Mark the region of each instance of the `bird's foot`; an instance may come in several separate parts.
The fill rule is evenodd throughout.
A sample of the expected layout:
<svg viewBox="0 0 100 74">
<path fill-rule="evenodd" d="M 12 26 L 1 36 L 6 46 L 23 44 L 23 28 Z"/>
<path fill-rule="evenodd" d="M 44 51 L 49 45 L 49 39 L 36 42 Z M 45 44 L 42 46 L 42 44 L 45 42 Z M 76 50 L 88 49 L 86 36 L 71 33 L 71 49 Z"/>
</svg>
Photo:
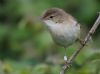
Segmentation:
<svg viewBox="0 0 100 74">
<path fill-rule="evenodd" d="M 73 65 L 67 61 L 64 61 L 64 65 L 65 65 L 69 68 Z"/>
<path fill-rule="evenodd" d="M 64 65 L 67 65 L 69 69 L 72 65 L 68 62 L 68 59 L 66 55 L 64 57 Z"/>
<path fill-rule="evenodd" d="M 83 44 L 84 46 L 84 41 L 82 39 L 78 39 L 78 40 L 82 46 Z"/>
</svg>

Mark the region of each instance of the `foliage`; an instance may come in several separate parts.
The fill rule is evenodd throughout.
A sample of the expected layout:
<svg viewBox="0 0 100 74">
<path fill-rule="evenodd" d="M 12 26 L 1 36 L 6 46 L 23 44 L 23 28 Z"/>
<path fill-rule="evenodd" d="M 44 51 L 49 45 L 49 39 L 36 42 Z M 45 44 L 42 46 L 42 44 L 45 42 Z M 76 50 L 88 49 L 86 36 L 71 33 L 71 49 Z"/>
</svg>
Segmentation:
<svg viewBox="0 0 100 74">
<path fill-rule="evenodd" d="M 58 74 L 61 68 L 61 66 L 63 62 L 64 49 L 54 44 L 49 34 L 45 29 L 42 22 L 41 22 L 40 18 L 45 10 L 50 8 L 53 7 L 58 7 L 63 9 L 67 12 L 71 14 L 75 17 L 76 17 L 79 22 L 84 26 L 84 32 L 87 32 L 93 24 L 97 15 L 97 11 L 98 13 L 100 10 L 100 1 L 98 0 L 0 0 L 0 74 Z M 67 74 L 74 74 L 72 73 L 79 74 L 99 74 L 100 72 L 100 47 L 100 35 L 99 31 L 100 31 L 99 27 L 93 38 L 94 39 L 94 43 L 89 46 L 88 46 L 81 51 L 81 52 L 73 63 L 73 67 L 69 70 Z M 79 45 L 78 43 L 77 43 L 72 46 L 68 48 L 67 53 L 69 57 Z"/>
</svg>

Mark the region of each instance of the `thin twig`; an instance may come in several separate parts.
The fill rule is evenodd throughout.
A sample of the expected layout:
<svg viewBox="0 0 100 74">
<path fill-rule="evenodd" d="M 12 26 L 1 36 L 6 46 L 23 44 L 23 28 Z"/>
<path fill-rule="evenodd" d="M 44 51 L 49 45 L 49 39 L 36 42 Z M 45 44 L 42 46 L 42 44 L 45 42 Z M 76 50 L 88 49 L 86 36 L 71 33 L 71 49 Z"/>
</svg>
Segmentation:
<svg viewBox="0 0 100 74">
<path fill-rule="evenodd" d="M 86 44 L 89 40 L 92 35 L 93 35 L 100 23 L 100 13 L 99 11 L 99 15 L 93 26 L 88 33 L 85 38 L 83 42 L 83 44 L 81 44 L 81 45 L 72 55 L 68 60 L 67 64 L 64 65 L 62 71 L 61 70 L 60 74 L 65 74 L 65 71 L 69 69 L 70 64 L 74 61 L 75 58 Z"/>
</svg>

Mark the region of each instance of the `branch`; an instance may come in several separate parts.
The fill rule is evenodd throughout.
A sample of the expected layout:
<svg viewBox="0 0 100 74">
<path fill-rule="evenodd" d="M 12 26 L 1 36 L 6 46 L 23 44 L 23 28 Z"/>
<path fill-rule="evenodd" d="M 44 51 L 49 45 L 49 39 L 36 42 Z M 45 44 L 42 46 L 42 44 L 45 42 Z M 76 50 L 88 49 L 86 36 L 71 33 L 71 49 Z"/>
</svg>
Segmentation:
<svg viewBox="0 0 100 74">
<path fill-rule="evenodd" d="M 68 70 L 69 67 L 74 60 L 75 58 L 83 48 L 89 40 L 91 36 L 92 36 L 99 25 L 100 23 L 100 13 L 99 11 L 99 15 L 93 26 L 88 33 L 85 38 L 83 42 L 83 44 L 81 44 L 81 45 L 72 55 L 68 60 L 67 64 L 64 65 L 62 71 L 61 70 L 60 74 L 65 74 L 65 71 Z"/>
</svg>

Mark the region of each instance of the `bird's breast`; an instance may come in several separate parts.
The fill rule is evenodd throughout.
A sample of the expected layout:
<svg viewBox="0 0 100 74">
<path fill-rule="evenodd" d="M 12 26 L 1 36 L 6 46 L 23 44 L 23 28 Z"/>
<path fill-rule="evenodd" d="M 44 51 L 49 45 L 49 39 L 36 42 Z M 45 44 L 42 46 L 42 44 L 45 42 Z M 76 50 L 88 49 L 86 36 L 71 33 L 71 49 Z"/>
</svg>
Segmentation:
<svg viewBox="0 0 100 74">
<path fill-rule="evenodd" d="M 69 46 L 71 44 L 76 41 L 76 40 L 79 36 L 80 31 L 80 27 L 79 27 L 75 25 L 77 23 L 73 24 L 68 24 L 68 22 L 65 26 L 65 24 L 61 24 L 48 21 L 44 22 L 47 24 L 48 29 L 50 32 L 54 41 L 58 44 L 65 47 Z"/>
<path fill-rule="evenodd" d="M 62 45 L 63 46 L 67 46 L 71 44 L 75 41 L 76 41 L 76 40 L 79 36 L 79 31 L 80 33 L 79 29 L 72 26 L 63 26 L 62 28 L 62 25 L 58 25 L 54 27 L 51 27 L 49 30 L 51 34 L 54 41 L 58 44 Z"/>
</svg>

